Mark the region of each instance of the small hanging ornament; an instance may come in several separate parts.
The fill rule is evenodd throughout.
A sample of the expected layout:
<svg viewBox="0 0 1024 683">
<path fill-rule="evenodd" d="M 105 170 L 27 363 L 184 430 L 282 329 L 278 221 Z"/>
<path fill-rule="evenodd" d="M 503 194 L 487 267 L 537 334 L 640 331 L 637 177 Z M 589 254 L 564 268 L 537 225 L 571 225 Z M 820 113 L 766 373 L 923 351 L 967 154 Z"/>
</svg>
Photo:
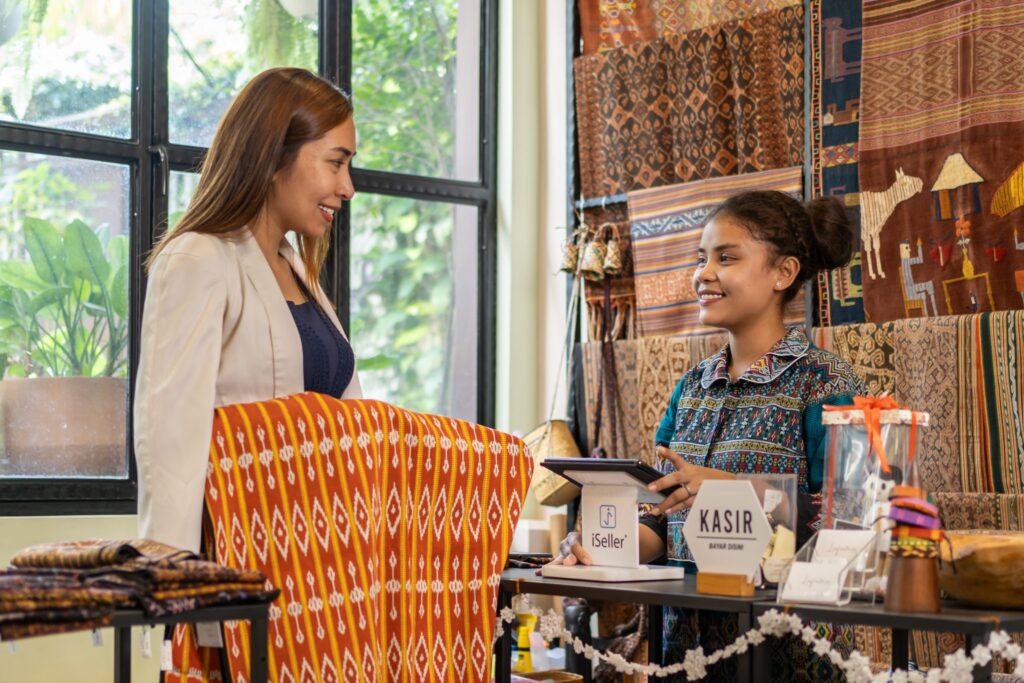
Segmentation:
<svg viewBox="0 0 1024 683">
<path fill-rule="evenodd" d="M 562 258 L 559 271 L 570 274 L 575 274 L 579 255 L 579 246 L 577 243 L 577 235 L 575 232 L 572 236 L 563 241 L 561 248 Z"/>
<path fill-rule="evenodd" d="M 620 274 L 623 269 L 623 256 L 619 240 L 615 236 L 614 231 L 608 241 L 603 265 L 603 269 L 606 276 L 614 276 Z"/>
<path fill-rule="evenodd" d="M 605 275 L 604 268 L 604 264 L 607 248 L 605 241 L 600 231 L 583 247 L 582 256 L 582 261 L 580 265 L 580 272 L 585 279 L 592 281 L 599 281 L 604 279 Z"/>
</svg>

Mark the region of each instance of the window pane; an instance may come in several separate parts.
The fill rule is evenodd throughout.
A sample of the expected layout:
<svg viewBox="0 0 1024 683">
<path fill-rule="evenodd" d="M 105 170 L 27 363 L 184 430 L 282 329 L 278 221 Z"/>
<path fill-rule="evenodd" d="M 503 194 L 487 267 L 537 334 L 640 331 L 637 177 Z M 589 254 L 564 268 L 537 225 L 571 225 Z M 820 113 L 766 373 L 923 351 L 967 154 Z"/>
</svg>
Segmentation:
<svg viewBox="0 0 1024 683">
<path fill-rule="evenodd" d="M 479 91 L 481 50 L 480 0 L 426 0 L 400 3 L 387 0 L 356 0 L 353 4 L 353 82 L 356 119 L 360 135 L 359 165 L 378 170 L 474 181 L 479 179 Z"/>
<path fill-rule="evenodd" d="M 172 142 L 204 147 L 209 146 L 218 122 L 233 97 L 252 76 L 268 68 L 279 66 L 297 66 L 316 71 L 318 64 L 318 0 L 170 0 L 170 36 L 168 65 L 170 138 Z"/>
<path fill-rule="evenodd" d="M 0 150 L 0 379 L 0 476 L 97 477 L 126 477 L 126 437 L 129 313 L 129 170 L 127 166 Z"/>
<path fill-rule="evenodd" d="M 126 138 L 131 136 L 131 65 L 132 3 L 128 0 L 65 0 L 61 2 L 30 1 L 0 2 L 0 120 L 28 123 L 60 129 Z"/>
<path fill-rule="evenodd" d="M 477 208 L 360 193 L 352 203 L 351 280 L 352 340 L 365 395 L 419 411 L 445 414 L 472 420 L 477 419 L 476 400 L 478 343 L 477 306 Z"/>
<path fill-rule="evenodd" d="M 172 171 L 169 175 L 168 202 L 168 212 L 167 229 L 172 228 L 184 214 L 199 182 L 199 175 L 195 173 Z"/>
</svg>

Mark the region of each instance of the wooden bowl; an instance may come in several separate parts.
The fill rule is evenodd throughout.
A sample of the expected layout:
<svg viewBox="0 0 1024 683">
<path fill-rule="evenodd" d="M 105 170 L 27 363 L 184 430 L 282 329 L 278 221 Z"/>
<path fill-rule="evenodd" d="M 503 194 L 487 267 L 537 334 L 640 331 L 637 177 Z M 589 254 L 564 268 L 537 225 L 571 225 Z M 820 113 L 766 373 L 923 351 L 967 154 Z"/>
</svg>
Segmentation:
<svg viewBox="0 0 1024 683">
<path fill-rule="evenodd" d="M 946 531 L 950 543 L 941 543 L 940 586 L 951 597 L 973 605 L 995 608 L 1024 609 L 1024 572 L 1020 571 L 1024 564 L 1024 532 L 979 530 Z"/>
</svg>

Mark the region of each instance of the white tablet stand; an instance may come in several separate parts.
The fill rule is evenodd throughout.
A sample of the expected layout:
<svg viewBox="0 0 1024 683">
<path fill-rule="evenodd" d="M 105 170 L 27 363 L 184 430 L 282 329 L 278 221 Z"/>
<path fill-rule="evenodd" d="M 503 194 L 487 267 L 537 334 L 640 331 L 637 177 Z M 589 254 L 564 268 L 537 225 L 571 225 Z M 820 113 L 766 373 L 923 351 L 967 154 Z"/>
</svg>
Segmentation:
<svg viewBox="0 0 1024 683">
<path fill-rule="evenodd" d="M 541 571 L 543 577 L 612 582 L 628 582 L 684 579 L 683 567 L 668 567 L 639 564 L 639 552 L 638 503 L 659 503 L 663 498 L 662 494 L 649 492 L 640 482 L 623 472 L 612 472 L 572 470 L 571 479 L 582 485 L 581 505 L 582 525 L 581 544 L 594 561 L 592 565 L 545 565 Z"/>
</svg>

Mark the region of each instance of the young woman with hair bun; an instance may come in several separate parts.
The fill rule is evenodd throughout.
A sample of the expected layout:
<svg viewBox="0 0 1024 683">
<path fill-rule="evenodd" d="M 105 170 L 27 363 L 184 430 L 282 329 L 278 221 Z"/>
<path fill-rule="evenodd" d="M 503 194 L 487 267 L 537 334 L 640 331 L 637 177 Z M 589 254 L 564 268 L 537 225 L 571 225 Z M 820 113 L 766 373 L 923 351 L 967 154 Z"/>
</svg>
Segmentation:
<svg viewBox="0 0 1024 683">
<path fill-rule="evenodd" d="M 221 121 L 202 166 L 198 187 L 184 216 L 158 243 L 150 256 L 134 407 L 135 456 L 138 466 L 140 536 L 198 552 L 204 486 L 215 407 L 310 391 L 351 399 L 362 396 L 353 353 L 331 303 L 320 288 L 319 279 L 336 213 L 354 194 L 349 165 L 356 152 L 356 135 L 350 98 L 331 83 L 301 68 L 276 68 L 257 75 L 236 96 Z M 285 237 L 294 235 L 296 250 Z"/>
<path fill-rule="evenodd" d="M 804 204 L 780 192 L 756 191 L 737 195 L 723 202 L 709 215 L 700 242 L 692 285 L 699 299 L 701 323 L 727 331 L 728 345 L 687 372 L 676 387 L 654 439 L 664 477 L 650 486 L 656 491 L 676 484 L 680 488 L 640 520 L 640 562 L 652 562 L 664 557 L 670 565 L 692 561 L 681 530 L 689 509 L 705 480 L 734 478 L 739 473 L 791 473 L 797 475 L 800 494 L 797 538 L 804 542 L 815 529 L 824 464 L 824 429 L 821 424 L 822 405 L 851 405 L 853 396 L 866 393 L 866 387 L 848 363 L 810 344 L 802 328 L 785 329 L 783 309 L 818 272 L 844 265 L 851 258 L 853 230 L 841 204 L 833 198 L 817 199 Z M 665 663 L 680 662 L 686 650 L 701 645 L 707 654 L 729 644 L 736 635 L 735 617 L 664 608 Z M 829 663 L 790 655 L 773 658 L 773 680 L 822 680 Z M 592 561 L 574 538 L 564 546 L 572 551 L 554 561 L 568 565 Z M 708 669 L 712 680 L 729 677 L 735 664 L 726 662 Z M 811 671 L 800 671 L 799 661 L 806 662 Z"/>
</svg>

